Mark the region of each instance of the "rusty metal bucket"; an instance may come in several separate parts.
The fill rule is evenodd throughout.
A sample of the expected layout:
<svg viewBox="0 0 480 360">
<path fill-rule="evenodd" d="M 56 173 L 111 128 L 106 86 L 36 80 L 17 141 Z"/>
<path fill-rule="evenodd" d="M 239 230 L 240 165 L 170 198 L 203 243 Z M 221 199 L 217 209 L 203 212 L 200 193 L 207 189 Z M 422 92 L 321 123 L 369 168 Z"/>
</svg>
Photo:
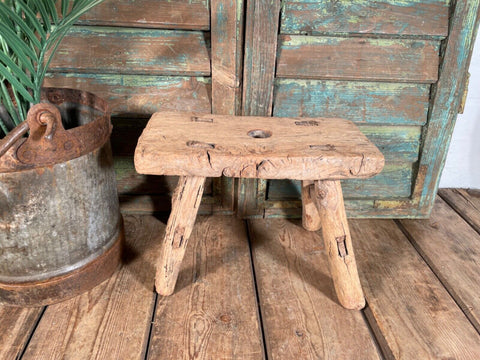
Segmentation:
<svg viewBox="0 0 480 360">
<path fill-rule="evenodd" d="M 46 102 L 33 106 L 25 122 L 0 141 L 0 303 L 21 306 L 37 306 L 54 303 L 78 295 L 108 278 L 119 265 L 123 232 L 123 222 L 120 214 L 109 138 L 111 131 L 110 116 L 105 102 L 92 94 L 75 90 L 46 88 L 42 97 Z M 29 130 L 28 139 L 21 135 Z"/>
</svg>

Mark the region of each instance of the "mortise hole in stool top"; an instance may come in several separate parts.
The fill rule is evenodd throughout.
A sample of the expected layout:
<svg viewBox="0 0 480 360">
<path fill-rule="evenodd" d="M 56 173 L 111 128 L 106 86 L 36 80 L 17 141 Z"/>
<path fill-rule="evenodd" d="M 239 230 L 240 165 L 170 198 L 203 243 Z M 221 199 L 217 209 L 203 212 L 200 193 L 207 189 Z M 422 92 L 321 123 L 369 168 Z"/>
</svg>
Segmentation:
<svg viewBox="0 0 480 360">
<path fill-rule="evenodd" d="M 268 138 L 272 136 L 272 132 L 271 131 L 258 129 L 253 129 L 255 130 L 251 130 L 246 134 L 249 136 L 253 138 Z"/>
</svg>

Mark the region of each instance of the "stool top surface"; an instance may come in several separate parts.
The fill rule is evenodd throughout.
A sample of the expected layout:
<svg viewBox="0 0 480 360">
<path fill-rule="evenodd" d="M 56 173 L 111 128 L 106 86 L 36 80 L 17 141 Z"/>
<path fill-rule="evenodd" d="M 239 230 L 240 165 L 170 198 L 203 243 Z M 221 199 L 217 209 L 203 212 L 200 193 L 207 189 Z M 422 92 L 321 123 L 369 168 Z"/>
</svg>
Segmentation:
<svg viewBox="0 0 480 360">
<path fill-rule="evenodd" d="M 367 178 L 379 173 L 384 165 L 384 158 L 381 152 L 363 135 L 355 124 L 347 120 L 335 118 L 286 118 L 220 115 L 189 113 L 157 112 L 152 116 L 138 141 L 135 153 L 135 165 L 137 172 L 144 174 L 159 175 L 178 175 L 212 177 L 220 176 L 271 179 L 319 180 L 324 179 L 336 180 L 350 178 Z"/>
</svg>

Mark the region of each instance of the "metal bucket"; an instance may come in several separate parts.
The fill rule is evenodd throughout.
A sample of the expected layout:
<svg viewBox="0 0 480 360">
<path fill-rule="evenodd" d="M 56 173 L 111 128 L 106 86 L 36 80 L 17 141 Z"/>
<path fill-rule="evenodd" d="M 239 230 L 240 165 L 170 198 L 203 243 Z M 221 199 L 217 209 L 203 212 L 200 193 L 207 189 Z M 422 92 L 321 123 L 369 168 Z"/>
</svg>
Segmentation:
<svg viewBox="0 0 480 360">
<path fill-rule="evenodd" d="M 0 303 L 21 306 L 36 306 L 54 303 L 77 295 L 100 283 L 110 276 L 120 263 L 121 245 L 123 241 L 123 222 L 120 214 L 109 138 L 111 131 L 110 116 L 104 101 L 91 94 L 74 90 L 60 89 L 45 89 L 42 97 L 47 103 L 35 105 L 29 112 L 27 122 L 1 140 L 7 153 L 0 155 Z M 19 135 L 29 129 L 31 133 L 27 139 Z"/>
</svg>

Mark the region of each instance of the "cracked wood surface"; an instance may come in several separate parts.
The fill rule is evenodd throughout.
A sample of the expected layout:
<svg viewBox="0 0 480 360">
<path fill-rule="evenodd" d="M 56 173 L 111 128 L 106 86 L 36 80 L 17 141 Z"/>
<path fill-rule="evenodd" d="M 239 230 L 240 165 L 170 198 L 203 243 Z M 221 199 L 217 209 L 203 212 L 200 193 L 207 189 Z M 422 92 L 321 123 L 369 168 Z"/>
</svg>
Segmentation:
<svg viewBox="0 0 480 360">
<path fill-rule="evenodd" d="M 342 119 L 304 118 L 241 117 L 187 113 L 168 113 L 154 113 L 140 138 L 135 153 L 135 166 L 139 173 L 155 175 L 175 175 L 213 177 L 221 176 L 268 179 L 294 179 L 303 180 L 364 178 L 372 176 L 380 172 L 384 165 L 384 157 L 380 152 L 359 130 L 352 122 Z"/>
</svg>

